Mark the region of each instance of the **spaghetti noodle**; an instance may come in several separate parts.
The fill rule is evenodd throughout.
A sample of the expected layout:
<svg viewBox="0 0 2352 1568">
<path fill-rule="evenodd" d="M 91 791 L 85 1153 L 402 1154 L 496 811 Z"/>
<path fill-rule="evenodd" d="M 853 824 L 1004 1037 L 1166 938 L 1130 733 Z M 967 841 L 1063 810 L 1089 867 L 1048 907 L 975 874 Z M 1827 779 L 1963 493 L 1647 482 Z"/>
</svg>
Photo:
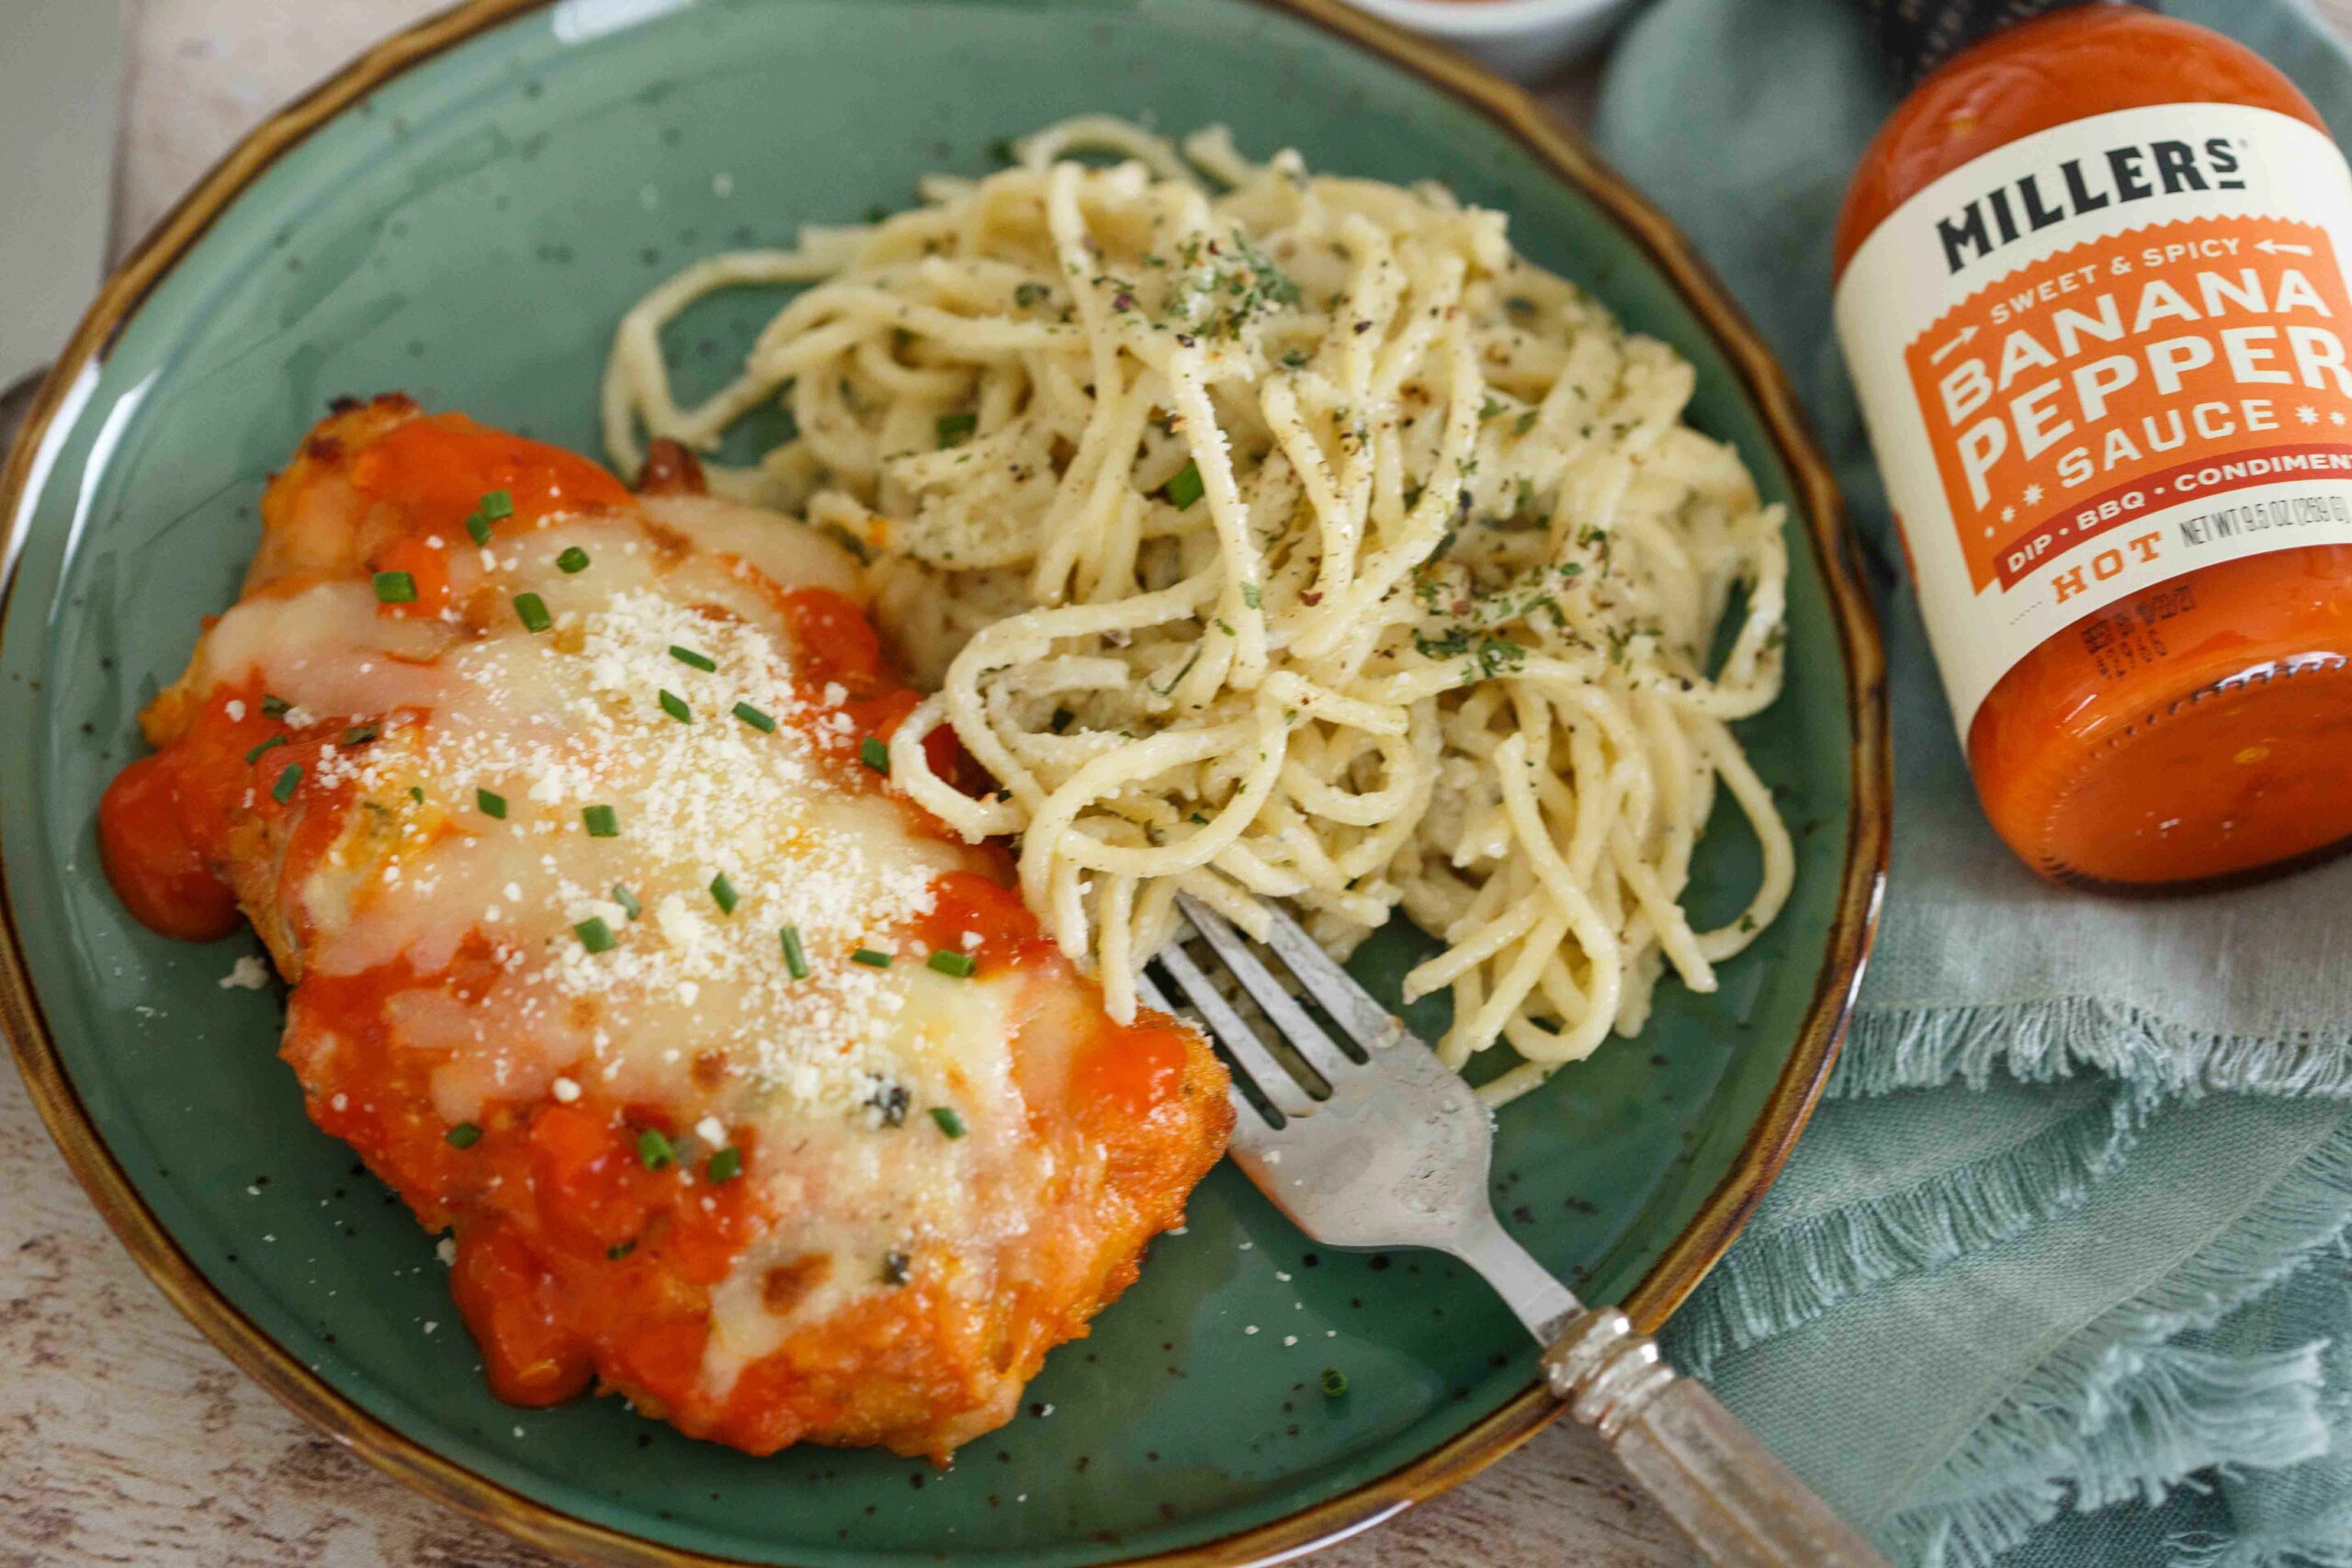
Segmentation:
<svg viewBox="0 0 2352 1568">
<path fill-rule="evenodd" d="M 920 207 L 866 227 L 806 230 L 797 248 L 713 256 L 655 288 L 620 325 L 603 390 L 605 438 L 615 464 L 634 472 L 647 434 L 708 449 L 755 408 L 788 410 L 794 434 L 749 468 L 711 468 L 715 487 L 803 514 L 861 543 L 874 563 L 877 612 L 929 696 L 889 747 L 892 773 L 915 798 L 969 838 L 1017 834 L 1023 893 L 1067 953 L 1098 964 L 1115 1015 L 1129 1016 L 1136 968 L 1178 931 L 1181 890 L 1257 929 L 1257 898 L 1292 899 L 1329 948 L 1343 953 L 1397 909 L 1445 944 L 1407 976 L 1408 998 L 1450 987 L 1454 1019 L 1439 1049 L 1457 1067 L 1499 1039 L 1523 1059 L 1484 1088 L 1499 1103 L 1643 1021 L 1667 968 L 1698 990 L 1781 909 L 1792 880 L 1790 836 L 1728 727 L 1778 695 L 1786 567 L 1781 525 L 1734 451 L 1681 423 L 1694 375 L 1665 344 L 1623 331 L 1573 285 L 1515 254 L 1501 214 L 1463 206 L 1442 188 L 1310 175 L 1295 152 L 1253 164 L 1214 128 L 1176 145 L 1125 122 L 1091 117 L 1046 128 L 1018 144 L 1016 165 L 984 179 L 928 178 Z M 662 328 L 702 295 L 747 283 L 807 285 L 762 331 L 737 378 L 695 407 L 680 406 L 663 364 Z M 1695 931 L 1679 901 L 1720 787 L 1761 842 L 1760 884 L 1729 925 Z M 933 773 L 920 739 L 944 721 L 1001 787 L 976 800 Z"/>
</svg>

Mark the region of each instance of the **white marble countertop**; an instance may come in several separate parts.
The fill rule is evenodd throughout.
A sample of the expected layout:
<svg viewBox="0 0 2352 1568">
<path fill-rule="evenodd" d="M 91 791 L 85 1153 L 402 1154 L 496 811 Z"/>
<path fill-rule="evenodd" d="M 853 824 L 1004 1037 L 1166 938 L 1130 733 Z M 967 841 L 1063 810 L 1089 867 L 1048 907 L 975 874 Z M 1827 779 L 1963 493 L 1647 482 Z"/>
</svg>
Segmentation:
<svg viewBox="0 0 2352 1568">
<path fill-rule="evenodd" d="M 406 1490 L 307 1427 L 231 1367 L 153 1289 L 107 1232 L 51 1144 L 13 1070 L 0 1076 L 0 1568 L 56 1568 L 67 1564 L 278 1568 L 385 1562 L 447 1568 L 538 1568 L 551 1560 Z M 133 0 L 115 219 L 116 247 L 146 230 L 244 130 L 379 37 L 442 6 L 433 0 Z M 1455 1492 L 1316 1558 L 1331 1568 L 1688 1568 L 1694 1557 L 1589 1437 L 1563 1421 Z"/>
</svg>

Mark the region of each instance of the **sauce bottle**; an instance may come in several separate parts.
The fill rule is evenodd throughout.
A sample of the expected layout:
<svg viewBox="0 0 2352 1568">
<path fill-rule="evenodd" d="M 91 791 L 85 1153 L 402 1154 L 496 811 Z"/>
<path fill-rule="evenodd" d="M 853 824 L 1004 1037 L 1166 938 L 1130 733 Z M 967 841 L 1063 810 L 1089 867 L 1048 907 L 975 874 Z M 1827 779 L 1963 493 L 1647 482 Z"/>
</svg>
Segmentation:
<svg viewBox="0 0 2352 1568">
<path fill-rule="evenodd" d="M 2094 3 L 2007 28 L 1952 58 L 1910 92 L 1871 143 L 1849 187 L 1836 237 L 1836 321 L 1979 795 L 1998 834 L 2034 869 L 2055 881 L 2118 891 L 2178 888 L 2273 873 L 2352 841 L 2352 174 L 2314 110 L 2285 76 L 2251 51 L 2205 28 L 2120 5 Z"/>
</svg>

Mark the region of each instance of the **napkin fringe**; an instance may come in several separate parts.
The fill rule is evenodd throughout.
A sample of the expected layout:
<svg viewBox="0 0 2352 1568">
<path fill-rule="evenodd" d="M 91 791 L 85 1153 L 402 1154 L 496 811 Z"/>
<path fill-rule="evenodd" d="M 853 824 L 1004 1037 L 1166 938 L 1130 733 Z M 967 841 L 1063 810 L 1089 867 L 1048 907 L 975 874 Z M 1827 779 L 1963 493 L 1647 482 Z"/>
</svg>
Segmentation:
<svg viewBox="0 0 2352 1568">
<path fill-rule="evenodd" d="M 2168 1346 L 2127 1358 L 2134 1363 L 2129 1380 L 2106 1391 L 2106 1419 L 2086 1437 L 2066 1474 L 2074 1508 L 2084 1513 L 2137 1498 L 2153 1506 L 2189 1473 L 2218 1464 L 2273 1469 L 2324 1454 L 2330 1438 L 2318 1406 L 2325 1340 L 2280 1351 L 2246 1355 Z"/>
<path fill-rule="evenodd" d="M 2305 1032 L 2281 1037 L 2231 1034 L 2189 1028 L 2143 1010 L 2089 996 L 1958 1007 L 1859 1010 L 1826 1093 L 1842 1098 L 1867 1098 L 1959 1080 L 1980 1089 L 2001 1069 L 2028 1083 L 2055 1081 L 2088 1068 L 2120 1078 L 2145 1095 L 2192 1096 L 2210 1090 L 2352 1099 L 2352 1039 Z"/>
<path fill-rule="evenodd" d="M 2319 1409 L 2323 1342 L 2265 1356 L 2233 1357 L 2167 1343 L 2183 1333 L 2209 1327 L 2323 1256 L 2340 1251 L 2352 1226 L 2352 1130 L 2338 1130 L 2222 1235 L 2137 1299 L 2111 1309 L 2044 1360 L 1976 1427 L 1925 1489 L 1948 1498 L 1898 1515 L 1888 1531 L 1929 1568 L 1983 1568 L 2051 1518 L 2069 1496 L 2084 1510 L 2138 1495 L 2154 1503 L 2191 1471 L 2219 1464 L 2273 1469 L 2325 1452 L 2330 1436 Z"/>
<path fill-rule="evenodd" d="M 2327 1432 L 2315 1409 L 2321 1343 L 2282 1352 L 2243 1358 L 2165 1346 L 2143 1353 L 2129 1382 L 2118 1388 L 2110 1418 L 2096 1429 L 2050 1440 L 2018 1474 L 1985 1477 L 1988 1490 L 1898 1517 L 1889 1530 L 1905 1556 L 1930 1568 L 1987 1568 L 2068 1506 L 2085 1513 L 2138 1497 L 2154 1505 L 2196 1472 L 2216 1465 L 2276 1468 L 2302 1461 L 2326 1450 Z"/>
<path fill-rule="evenodd" d="M 2287 1531 L 2254 1530 L 2233 1538 L 2211 1536 L 2181 1537 L 2170 1543 L 2174 1554 L 2170 1568 L 2352 1568 L 2352 1502 Z"/>
<path fill-rule="evenodd" d="M 1882 1195 L 1760 1234 L 1754 1230 L 1721 1261 L 1700 1292 L 1671 1320 L 1670 1347 L 1677 1361 L 1697 1376 L 1707 1376 L 1717 1358 L 1809 1321 L 1871 1285 L 1983 1249 L 2083 1201 L 2098 1180 L 2119 1165 L 2139 1122 L 2127 1098 L 2090 1107 L 1980 1161 L 1942 1172 L 1904 1192 Z"/>
</svg>

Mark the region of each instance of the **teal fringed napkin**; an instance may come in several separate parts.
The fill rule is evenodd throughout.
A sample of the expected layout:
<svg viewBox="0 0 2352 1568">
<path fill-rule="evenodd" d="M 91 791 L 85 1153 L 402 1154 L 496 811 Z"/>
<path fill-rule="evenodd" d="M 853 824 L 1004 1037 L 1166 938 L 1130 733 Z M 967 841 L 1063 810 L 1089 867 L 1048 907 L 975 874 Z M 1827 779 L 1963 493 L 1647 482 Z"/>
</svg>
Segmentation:
<svg viewBox="0 0 2352 1568">
<path fill-rule="evenodd" d="M 1957 1568 L 2352 1566 L 2352 861 L 2237 893 L 2165 902 L 2121 902 L 2056 891 L 2033 879 L 1994 838 L 1978 812 L 1907 589 L 1888 567 L 1879 581 L 1893 672 L 1897 784 L 1891 886 L 1878 949 L 1831 1095 L 1747 1235 L 1671 1326 L 1668 1345 L 1821 1491 L 1904 1562 Z M 1830 229 L 1850 169 L 1893 101 L 1850 0 L 1663 0 L 1626 34 L 1604 82 L 1595 132 L 1601 150 L 1684 227 L 1783 356 L 1883 562 L 1899 558 L 1830 329 Z M 2163 7 L 2236 35 L 2287 70 L 2337 128 L 2352 127 L 2352 67 L 2314 18 L 2285 0 L 2182 0 Z"/>
</svg>

